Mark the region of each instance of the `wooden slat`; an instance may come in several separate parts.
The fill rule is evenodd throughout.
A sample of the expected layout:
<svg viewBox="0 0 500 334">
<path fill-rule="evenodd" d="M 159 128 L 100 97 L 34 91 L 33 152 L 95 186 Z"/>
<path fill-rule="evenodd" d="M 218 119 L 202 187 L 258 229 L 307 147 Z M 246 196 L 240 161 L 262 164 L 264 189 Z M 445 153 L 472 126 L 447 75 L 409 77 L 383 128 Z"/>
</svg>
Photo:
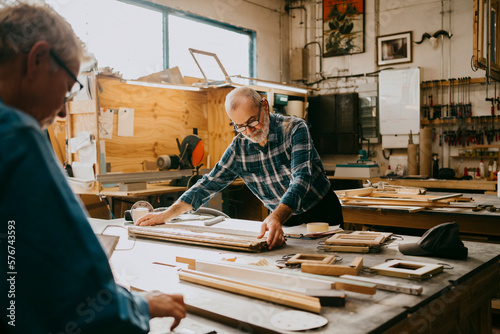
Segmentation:
<svg viewBox="0 0 500 334">
<path fill-rule="evenodd" d="M 440 200 L 446 199 L 455 198 L 463 196 L 463 194 L 450 194 L 448 195 L 440 196 L 432 198 L 429 198 L 428 201 L 434 202 Z"/>
<path fill-rule="evenodd" d="M 345 190 L 345 196 L 349 197 L 354 196 L 364 196 L 372 194 L 374 191 L 375 190 L 371 187 L 367 188 L 361 188 L 357 189 Z"/>
<path fill-rule="evenodd" d="M 306 295 L 283 290 L 256 285 L 243 283 L 218 276 L 199 272 L 187 269 L 181 269 L 178 273 L 180 279 L 185 281 L 215 288 L 250 297 L 264 300 L 316 313 L 321 313 L 321 308 L 319 298 L 311 297 Z"/>
</svg>

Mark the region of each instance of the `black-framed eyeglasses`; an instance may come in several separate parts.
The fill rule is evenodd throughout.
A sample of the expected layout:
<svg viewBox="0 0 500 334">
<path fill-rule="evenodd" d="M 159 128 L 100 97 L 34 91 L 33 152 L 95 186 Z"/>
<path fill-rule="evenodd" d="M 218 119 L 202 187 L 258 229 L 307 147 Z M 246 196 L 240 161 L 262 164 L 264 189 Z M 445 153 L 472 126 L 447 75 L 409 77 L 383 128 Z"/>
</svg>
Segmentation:
<svg viewBox="0 0 500 334">
<path fill-rule="evenodd" d="M 261 100 L 259 103 L 259 111 L 257 119 L 248 123 L 244 126 L 239 126 L 235 124 L 233 126 L 235 131 L 239 133 L 243 132 L 249 127 L 254 128 L 260 124 L 260 118 L 263 101 L 265 100 Z"/>
<path fill-rule="evenodd" d="M 82 83 L 78 81 L 77 77 L 72 73 L 64 62 L 51 50 L 49 50 L 50 55 L 54 60 L 57 64 L 59 66 L 64 70 L 65 70 L 72 80 L 73 79 L 75 82 L 75 84 L 70 91 L 67 92 L 65 98 L 65 102 L 68 102 L 72 100 L 84 87 Z"/>
</svg>

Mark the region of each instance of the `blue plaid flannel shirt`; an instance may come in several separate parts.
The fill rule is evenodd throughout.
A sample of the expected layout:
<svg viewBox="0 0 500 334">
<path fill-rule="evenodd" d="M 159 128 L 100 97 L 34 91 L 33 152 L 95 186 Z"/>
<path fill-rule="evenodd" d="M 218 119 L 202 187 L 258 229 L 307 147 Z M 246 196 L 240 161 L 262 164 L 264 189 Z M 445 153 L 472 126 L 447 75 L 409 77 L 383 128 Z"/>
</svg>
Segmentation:
<svg viewBox="0 0 500 334">
<path fill-rule="evenodd" d="M 195 211 L 218 192 L 222 190 L 238 177 L 242 179 L 250 190 L 272 211 L 282 202 L 294 210 L 294 214 L 300 214 L 309 210 L 326 195 L 330 188 L 330 184 L 319 156 L 314 147 L 306 122 L 301 119 L 274 114 L 270 114 L 270 131 L 267 143 L 264 147 L 245 138 L 242 134 L 238 134 L 210 173 L 206 175 L 181 196 L 179 200 L 192 205 Z"/>
</svg>

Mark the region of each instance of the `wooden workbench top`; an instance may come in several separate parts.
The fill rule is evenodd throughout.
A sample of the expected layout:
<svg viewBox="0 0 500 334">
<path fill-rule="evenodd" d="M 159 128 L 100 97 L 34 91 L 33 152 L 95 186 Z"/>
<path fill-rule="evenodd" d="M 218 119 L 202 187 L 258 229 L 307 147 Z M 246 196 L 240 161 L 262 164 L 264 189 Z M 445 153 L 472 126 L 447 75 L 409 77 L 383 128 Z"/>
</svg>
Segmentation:
<svg viewBox="0 0 500 334">
<path fill-rule="evenodd" d="M 493 192 L 496 191 L 497 183 L 496 181 L 484 180 L 453 180 L 431 179 L 401 179 L 379 178 L 381 177 L 373 178 L 347 177 L 343 177 L 327 176 L 331 180 L 361 180 L 363 181 L 368 180 L 372 183 L 382 182 L 386 182 L 390 185 L 395 185 L 413 187 L 420 187 L 432 189 L 455 189 L 481 191 L 489 191 Z"/>
<path fill-rule="evenodd" d="M 445 262 L 453 266 L 432 278 L 420 282 L 397 278 L 390 278 L 363 271 L 360 275 L 369 277 L 422 285 L 424 289 L 422 295 L 416 296 L 380 290 L 373 296 L 346 291 L 346 307 L 322 307 L 321 315 L 329 319 L 329 324 L 314 331 L 316 333 L 347 333 L 358 334 L 387 331 L 392 327 L 409 326 L 407 319 L 429 305 L 439 305 L 439 313 L 432 313 L 433 322 L 428 324 L 440 328 L 448 323 L 444 319 L 455 319 L 459 322 L 458 309 L 467 319 L 471 308 L 481 305 L 488 305 L 490 296 L 498 285 L 498 260 L 500 256 L 500 245 L 474 242 L 464 242 L 469 251 L 468 260 L 455 260 L 405 256 L 398 251 L 397 244 L 401 242 L 417 242 L 417 237 L 403 236 L 403 241 L 394 240 L 378 254 L 363 254 L 364 266 L 369 267 L 382 263 L 389 258 L 399 258 L 410 261 L 431 263 Z M 194 306 L 224 315 L 237 321 L 241 321 L 241 325 L 253 324 L 269 329 L 268 333 L 277 333 L 270 323 L 271 316 L 291 309 L 285 306 L 179 281 L 176 269 L 152 264 L 156 261 L 175 264 L 175 256 L 209 260 L 228 258 L 233 258 L 237 261 L 246 259 L 256 262 L 264 258 L 271 264 L 286 254 L 326 254 L 317 248 L 318 240 L 289 239 L 286 246 L 264 253 L 254 254 L 226 251 L 198 246 L 138 239 L 133 249 L 125 252 L 115 252 L 110 259 L 115 272 L 126 276 L 126 283 L 144 290 L 158 290 L 169 293 L 182 293 L 187 303 Z M 107 224 L 123 224 L 124 220 L 92 220 L 95 233 L 100 233 Z M 241 330 L 224 331 L 223 326 L 212 321 L 204 324 L 210 325 L 219 333 L 241 333 L 245 327 L 240 327 Z M 122 233 L 123 242 L 133 244 L 134 240 L 129 240 L 125 230 L 117 228 L 112 230 L 108 229 L 105 234 Z M 349 263 L 360 254 L 343 253 L 343 263 Z M 236 220 L 236 224 L 254 225 L 257 231 L 261 223 L 250 221 Z M 454 294 L 443 300 L 436 300 L 452 289 Z M 280 269 L 293 275 L 298 269 Z M 217 225 L 218 229 L 229 224 L 230 220 Z M 470 302 L 470 295 L 474 295 L 474 301 Z M 410 320 L 416 323 L 420 318 Z M 194 319 L 190 313 L 187 318 Z M 320 279 L 329 279 L 326 275 Z"/>
</svg>

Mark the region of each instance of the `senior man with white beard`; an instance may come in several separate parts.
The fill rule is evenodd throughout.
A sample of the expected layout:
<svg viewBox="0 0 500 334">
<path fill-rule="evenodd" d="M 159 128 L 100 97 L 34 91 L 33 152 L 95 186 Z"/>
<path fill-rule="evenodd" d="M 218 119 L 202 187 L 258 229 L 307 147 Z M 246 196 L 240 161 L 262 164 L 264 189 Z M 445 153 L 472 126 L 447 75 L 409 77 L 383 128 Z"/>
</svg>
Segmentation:
<svg viewBox="0 0 500 334">
<path fill-rule="evenodd" d="M 218 192 L 222 190 L 238 177 L 242 179 L 250 190 L 256 195 L 271 212 L 264 221 L 258 238 L 262 238 L 268 230 L 267 242 L 269 250 L 282 245 L 285 241 L 282 225 L 291 226 L 316 221 L 327 222 L 331 225 L 344 225 L 340 202 L 332 189 L 319 156 L 313 145 L 307 124 L 304 120 L 270 113 L 268 101 L 257 92 L 249 87 L 240 87 L 230 92 L 226 97 L 225 108 L 237 134 L 213 170 L 182 195 L 176 202 L 165 211 L 146 215 L 137 221 L 137 225 L 147 226 L 165 223 L 181 214 L 191 210 L 196 210 Z"/>
</svg>

